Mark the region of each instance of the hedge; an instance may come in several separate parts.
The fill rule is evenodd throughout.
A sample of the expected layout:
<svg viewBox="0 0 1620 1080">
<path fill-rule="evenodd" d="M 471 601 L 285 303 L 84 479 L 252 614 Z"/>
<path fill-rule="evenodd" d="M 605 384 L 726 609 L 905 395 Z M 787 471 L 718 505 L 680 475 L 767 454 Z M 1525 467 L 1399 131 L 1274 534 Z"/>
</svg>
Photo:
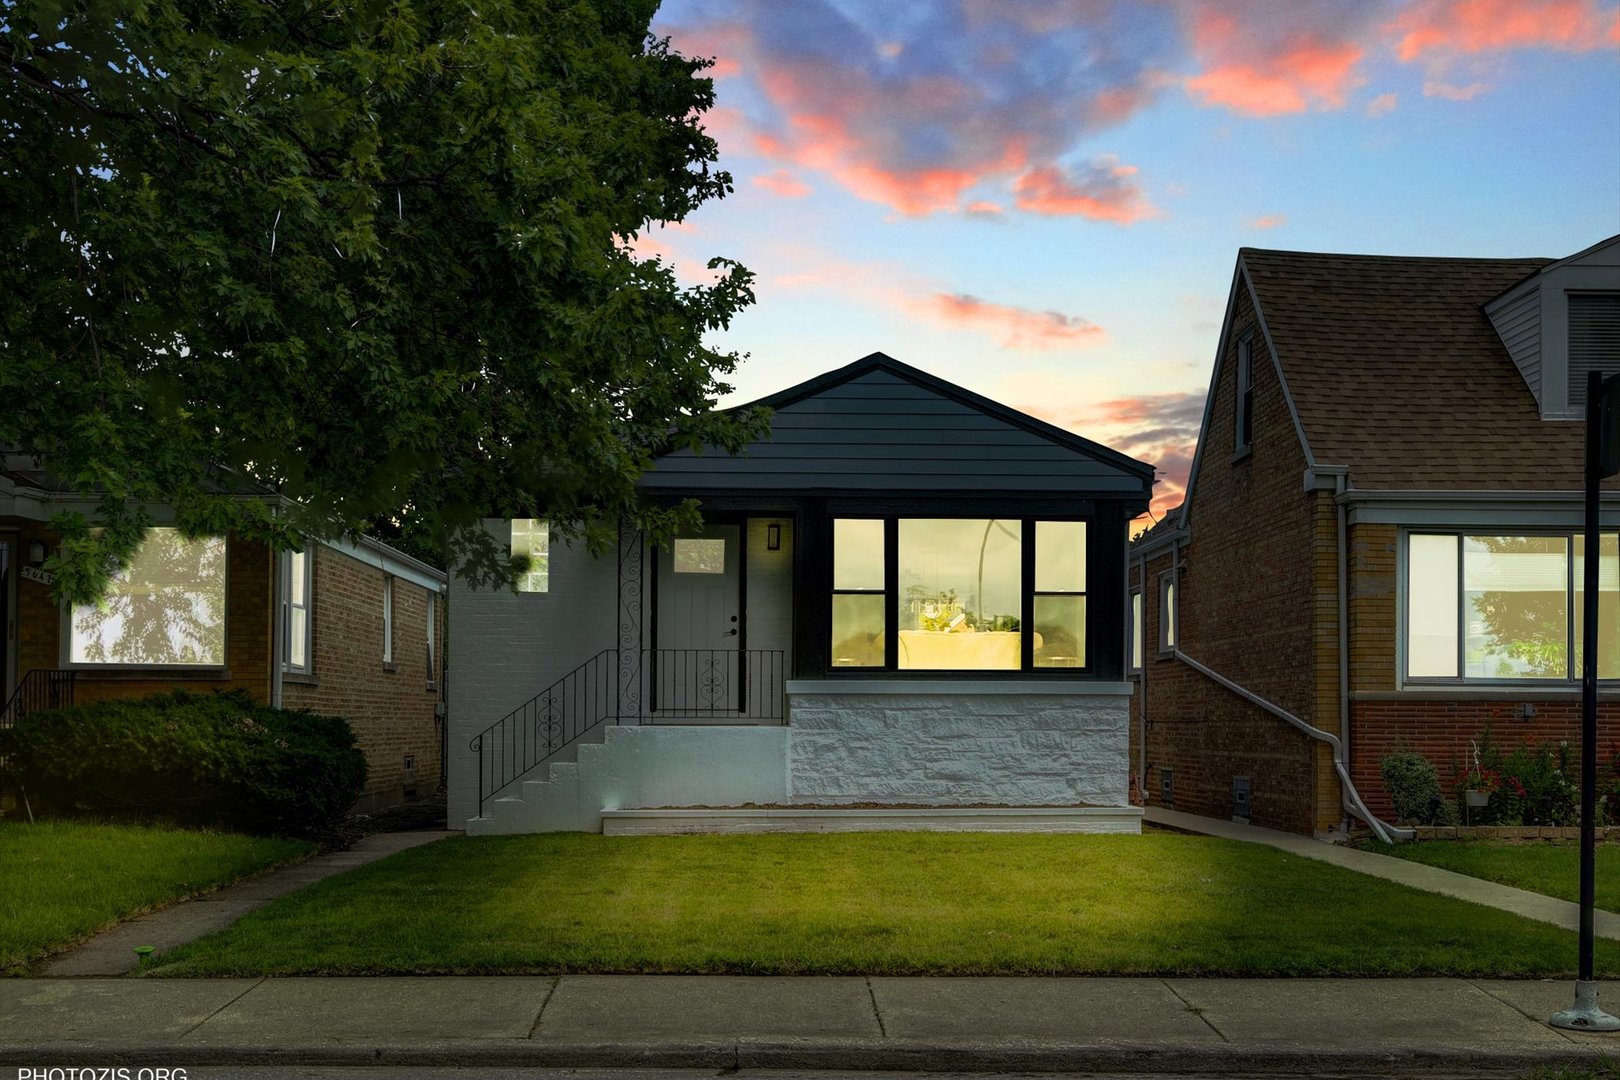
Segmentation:
<svg viewBox="0 0 1620 1080">
<path fill-rule="evenodd" d="M 76 707 L 28 714 L 0 742 L 31 801 L 54 812 L 79 812 L 119 818 L 157 819 L 276 835 L 311 835 L 321 831 L 353 805 L 366 780 L 367 764 L 347 721 L 300 710 L 284 710 L 256 704 L 245 691 L 199 694 L 181 691 L 141 699 L 100 701 Z"/>
</svg>

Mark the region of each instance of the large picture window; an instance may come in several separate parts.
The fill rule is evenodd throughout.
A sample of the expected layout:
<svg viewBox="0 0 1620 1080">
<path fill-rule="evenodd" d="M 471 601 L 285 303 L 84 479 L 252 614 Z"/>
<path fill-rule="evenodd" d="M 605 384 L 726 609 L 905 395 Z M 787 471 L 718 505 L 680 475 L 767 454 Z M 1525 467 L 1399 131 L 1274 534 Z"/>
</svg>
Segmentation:
<svg viewBox="0 0 1620 1080">
<path fill-rule="evenodd" d="M 1407 538 L 1404 618 L 1406 678 L 1475 681 L 1575 681 L 1581 676 L 1580 615 L 1583 599 L 1584 537 L 1576 534 L 1505 535 L 1412 533 Z M 1600 678 L 1620 677 L 1620 536 L 1604 534 L 1599 554 Z"/>
<path fill-rule="evenodd" d="M 1084 522 L 988 518 L 835 519 L 833 525 L 831 624 L 832 667 L 887 668 L 904 671 L 1008 671 L 1086 667 L 1086 526 Z"/>
<path fill-rule="evenodd" d="M 97 665 L 219 667 L 225 664 L 226 541 L 222 538 L 187 540 L 174 528 L 152 528 L 132 559 L 114 578 L 101 604 L 73 606 L 70 613 L 69 661 L 74 664 Z"/>
</svg>

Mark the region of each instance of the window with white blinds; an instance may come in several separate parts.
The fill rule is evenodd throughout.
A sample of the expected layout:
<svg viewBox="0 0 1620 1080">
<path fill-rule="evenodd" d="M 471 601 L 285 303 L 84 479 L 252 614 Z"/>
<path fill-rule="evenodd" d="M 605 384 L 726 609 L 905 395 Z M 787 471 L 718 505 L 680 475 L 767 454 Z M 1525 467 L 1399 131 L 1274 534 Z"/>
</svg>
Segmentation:
<svg viewBox="0 0 1620 1080">
<path fill-rule="evenodd" d="M 1620 293 L 1568 293 L 1568 400 L 1570 413 L 1583 413 L 1585 408 L 1588 373 L 1595 370 L 1607 375 L 1620 374 Z"/>
</svg>

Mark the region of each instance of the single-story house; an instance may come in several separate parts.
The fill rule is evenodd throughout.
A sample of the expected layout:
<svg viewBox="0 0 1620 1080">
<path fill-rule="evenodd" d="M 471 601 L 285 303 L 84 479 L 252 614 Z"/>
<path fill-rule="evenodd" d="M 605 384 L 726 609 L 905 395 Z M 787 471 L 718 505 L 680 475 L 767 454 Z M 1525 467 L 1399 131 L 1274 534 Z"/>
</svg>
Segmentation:
<svg viewBox="0 0 1620 1080">
<path fill-rule="evenodd" d="M 94 508 L 25 455 L 7 454 L 0 461 L 0 609 L 6 621 L 0 641 L 0 726 L 11 724 L 26 710 L 181 690 L 243 689 L 264 703 L 348 718 L 369 763 L 368 781 L 358 805 L 366 809 L 432 794 L 441 784 L 447 575 L 378 540 L 314 542 L 301 552 L 275 553 L 264 545 L 232 536 L 189 541 L 167 524 L 173 516 L 163 507 L 150 508 L 157 525 L 100 606 L 65 607 L 54 603 L 44 563 L 58 540 L 48 521 L 61 510 Z"/>
<path fill-rule="evenodd" d="M 1583 414 L 1587 371 L 1620 372 L 1620 236 L 1563 259 L 1411 258 L 1244 249 L 1239 251 L 1185 501 L 1131 548 L 1133 764 L 1149 804 L 1312 834 L 1342 833 L 1351 820 L 1393 815 L 1379 762 L 1397 747 L 1425 753 L 1448 787 L 1488 723 L 1502 745 L 1579 739 Z M 1607 749 L 1620 734 L 1620 530 L 1620 483 L 1610 480 L 1602 495 L 1600 741 Z"/>
<path fill-rule="evenodd" d="M 553 540 L 544 521 L 486 521 L 496 539 L 535 560 L 516 590 L 475 589 L 452 577 L 450 817 L 475 833 L 911 827 L 1138 831 L 1141 810 L 1128 804 L 1125 562 L 1128 522 L 1149 504 L 1153 467 L 876 353 L 755 403 L 773 409 L 772 434 L 740 454 L 675 452 L 662 456 L 640 482 L 648 500 L 700 502 L 703 525 L 660 546 L 624 527 L 616 550 L 601 554 Z"/>
</svg>

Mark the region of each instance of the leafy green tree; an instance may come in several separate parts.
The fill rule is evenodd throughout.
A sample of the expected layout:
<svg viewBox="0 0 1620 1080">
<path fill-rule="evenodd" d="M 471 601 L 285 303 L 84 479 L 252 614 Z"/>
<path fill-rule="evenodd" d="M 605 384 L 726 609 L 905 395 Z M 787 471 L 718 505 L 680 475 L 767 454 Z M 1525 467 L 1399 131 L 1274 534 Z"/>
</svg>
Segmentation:
<svg viewBox="0 0 1620 1080">
<path fill-rule="evenodd" d="M 714 99 L 706 61 L 683 57 L 647 34 L 655 0 L 389 0 L 77 0 L 19 0 L 0 9 L 0 445 L 37 457 L 97 506 L 56 519 L 64 544 L 51 563 L 62 598 L 93 598 L 151 525 L 142 503 L 171 505 L 185 535 L 236 533 L 286 548 L 313 536 L 356 535 L 386 517 L 485 584 L 511 577 L 504 553 L 477 527 L 480 517 L 547 517 L 557 532 L 603 544 L 620 514 L 666 530 L 680 511 L 640 506 L 633 482 L 656 454 L 681 445 L 735 448 L 762 431 L 765 417 L 712 411 L 738 358 L 702 343 L 753 298 L 747 270 L 716 258 L 712 282 L 682 288 L 665 262 L 633 256 L 626 244 L 652 222 L 676 221 L 732 188 L 700 119 Z"/>
</svg>

